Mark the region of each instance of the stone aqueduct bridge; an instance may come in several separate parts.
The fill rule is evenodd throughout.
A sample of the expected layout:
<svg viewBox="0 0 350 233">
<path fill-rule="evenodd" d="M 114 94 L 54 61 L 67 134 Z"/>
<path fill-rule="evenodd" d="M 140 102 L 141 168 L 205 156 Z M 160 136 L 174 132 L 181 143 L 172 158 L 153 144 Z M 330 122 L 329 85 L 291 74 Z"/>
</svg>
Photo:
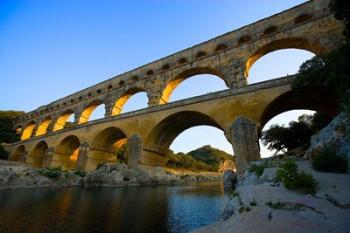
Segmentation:
<svg viewBox="0 0 350 233">
<path fill-rule="evenodd" d="M 228 140 L 232 143 L 237 159 L 237 168 L 241 172 L 249 161 L 260 158 L 258 140 L 262 127 L 269 119 L 282 112 L 294 109 L 331 110 L 324 108 L 326 99 L 317 98 L 310 93 L 302 101 L 296 102 L 290 98 L 292 76 L 273 80 L 253 85 L 246 85 L 250 67 L 261 57 L 268 53 L 281 49 L 294 48 L 302 49 L 321 55 L 333 50 L 342 43 L 343 25 L 331 15 L 328 8 L 329 0 L 314 0 L 303 4 L 215 38 L 138 68 L 48 104 L 17 118 L 15 122 L 16 129 L 21 132 L 21 141 L 6 146 L 12 160 L 20 160 L 37 167 L 44 166 L 63 166 L 69 168 L 77 167 L 81 169 L 92 170 L 101 162 L 116 162 L 115 152 L 127 141 L 128 165 L 133 166 L 140 165 L 164 165 L 166 161 L 166 154 L 172 141 L 183 131 L 193 126 L 202 125 L 210 125 L 223 130 Z M 174 89 L 184 80 L 196 74 L 214 74 L 226 82 L 228 90 L 176 102 L 168 103 L 169 97 Z M 147 92 L 149 107 L 135 112 L 120 114 L 123 106 L 132 95 L 143 91 Z M 93 121 L 88 121 L 93 110 L 101 103 L 105 104 L 105 118 Z M 71 113 L 76 117 L 73 127 L 65 128 L 65 124 Z"/>
</svg>

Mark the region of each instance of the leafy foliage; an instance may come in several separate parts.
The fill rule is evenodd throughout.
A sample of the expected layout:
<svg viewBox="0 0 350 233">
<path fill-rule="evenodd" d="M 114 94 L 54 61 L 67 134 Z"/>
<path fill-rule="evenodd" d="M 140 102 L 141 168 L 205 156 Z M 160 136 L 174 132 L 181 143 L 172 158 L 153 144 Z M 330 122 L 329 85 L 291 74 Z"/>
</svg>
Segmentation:
<svg viewBox="0 0 350 233">
<path fill-rule="evenodd" d="M 19 136 L 13 129 L 13 124 L 12 122 L 14 118 L 24 113 L 25 112 L 13 111 L 0 111 L 0 144 L 3 143 L 10 143 L 15 142 L 19 140 Z M 4 148 L 0 145 L 0 159 L 6 159 L 8 158 L 8 154 Z"/>
<path fill-rule="evenodd" d="M 301 121 L 297 122 L 293 121 L 290 122 L 288 127 L 276 125 L 272 125 L 269 129 L 263 132 L 262 137 L 262 141 L 264 145 L 268 145 L 268 150 L 276 150 L 276 152 L 285 150 L 291 150 L 303 145 L 309 143 L 311 135 L 313 134 L 313 132 L 308 124 Z"/>
<path fill-rule="evenodd" d="M 299 172 L 299 170 L 297 164 L 292 160 L 287 160 L 287 161 L 283 163 L 280 167 L 277 172 L 277 179 L 282 182 L 284 186 L 288 189 L 301 191 L 306 193 L 310 193 L 312 194 L 316 192 L 317 184 L 312 175 L 304 172 Z"/>
<path fill-rule="evenodd" d="M 53 168 L 43 168 L 38 170 L 38 173 L 49 178 L 53 179 L 58 178 L 61 174 L 62 170 L 61 167 L 57 167 Z"/>
<path fill-rule="evenodd" d="M 298 121 L 294 121 L 290 122 L 288 126 L 273 125 L 267 130 L 262 132 L 262 141 L 265 146 L 267 145 L 269 150 L 276 150 L 276 153 L 280 151 L 288 150 L 292 150 L 301 146 L 310 144 L 309 143 L 312 135 L 320 130 L 328 124 L 333 118 L 322 113 L 317 113 L 310 115 L 305 114 L 299 117 Z"/>
<path fill-rule="evenodd" d="M 7 151 L 3 148 L 4 147 L 0 145 L 0 159 L 7 159 L 8 158 L 8 154 Z"/>
<path fill-rule="evenodd" d="M 315 57 L 307 61 L 301 66 L 296 78 L 293 84 L 293 89 L 295 93 L 296 98 L 300 97 L 300 94 L 307 90 L 307 88 L 314 87 L 326 87 L 330 94 L 334 96 L 344 100 L 346 91 L 350 88 L 350 71 L 348 63 L 350 59 L 350 44 L 349 39 L 344 45 L 337 49 L 322 57 Z"/>
<path fill-rule="evenodd" d="M 116 155 L 117 158 L 119 162 L 123 162 L 126 163 L 127 161 L 127 155 L 126 151 L 127 145 L 126 143 L 124 144 L 117 150 Z"/>
<path fill-rule="evenodd" d="M 86 172 L 85 171 L 77 170 L 73 172 L 75 173 L 73 174 L 75 174 L 81 177 L 85 177 L 86 176 Z"/>
<path fill-rule="evenodd" d="M 258 165 L 253 163 L 253 164 L 250 165 L 249 170 L 250 172 L 254 172 L 259 178 L 263 173 L 265 168 L 267 167 L 266 164 L 262 164 Z"/>
<path fill-rule="evenodd" d="M 313 157 L 312 162 L 313 168 L 318 171 L 325 172 L 347 173 L 347 168 L 348 162 L 346 157 L 338 154 L 337 146 L 333 145 L 326 145 L 319 151 L 317 155 Z"/>
<path fill-rule="evenodd" d="M 346 27 L 346 29 L 344 33 L 345 35 L 349 36 L 350 28 L 350 5 L 348 1 L 349 0 L 332 0 L 330 3 L 330 8 L 334 14 L 335 18 L 343 21 Z"/>
<path fill-rule="evenodd" d="M 19 117 L 18 116 L 23 114 L 25 112 L 15 111 L 0 111 L 0 143 L 4 142 L 6 143 L 10 143 L 15 142 L 19 140 L 19 136 L 13 129 L 13 124 L 12 122 L 15 117 Z"/>
</svg>

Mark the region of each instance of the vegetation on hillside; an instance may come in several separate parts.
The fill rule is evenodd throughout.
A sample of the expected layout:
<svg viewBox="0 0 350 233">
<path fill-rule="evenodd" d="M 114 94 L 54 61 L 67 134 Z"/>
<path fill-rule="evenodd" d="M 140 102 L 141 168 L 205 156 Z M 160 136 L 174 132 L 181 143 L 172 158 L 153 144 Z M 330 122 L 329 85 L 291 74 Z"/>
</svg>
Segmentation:
<svg viewBox="0 0 350 233">
<path fill-rule="evenodd" d="M 331 118 L 326 115 L 320 113 L 316 113 L 313 115 L 309 115 L 305 114 L 299 117 L 297 121 L 291 121 L 288 126 L 280 125 L 273 125 L 267 130 L 262 132 L 262 141 L 264 145 L 268 147 L 269 150 L 275 150 L 277 153 L 281 151 L 289 151 L 302 146 L 309 146 L 311 136 L 324 127 L 330 122 Z"/>
<path fill-rule="evenodd" d="M 299 171 L 298 166 L 295 161 L 291 160 L 288 160 L 281 164 L 277 172 L 277 178 L 287 189 L 300 191 L 305 193 L 309 193 L 312 194 L 316 192 L 316 189 L 318 185 L 317 183 L 311 174 L 308 174 L 302 171 Z"/>
<path fill-rule="evenodd" d="M 14 118 L 20 115 L 24 114 L 24 112 L 18 111 L 1 111 L 0 109 L 0 159 L 7 159 L 8 155 L 7 153 L 1 145 L 1 143 L 10 143 L 15 142 L 19 140 L 19 136 L 13 129 L 13 124 L 12 122 Z"/>
<path fill-rule="evenodd" d="M 225 152 L 207 145 L 190 152 L 186 154 L 184 153 L 175 153 L 171 151 L 168 155 L 169 160 L 166 166 L 170 168 L 183 169 L 187 170 L 200 171 L 218 171 L 218 168 L 221 161 L 230 160 L 234 160 L 233 156 Z"/>
</svg>

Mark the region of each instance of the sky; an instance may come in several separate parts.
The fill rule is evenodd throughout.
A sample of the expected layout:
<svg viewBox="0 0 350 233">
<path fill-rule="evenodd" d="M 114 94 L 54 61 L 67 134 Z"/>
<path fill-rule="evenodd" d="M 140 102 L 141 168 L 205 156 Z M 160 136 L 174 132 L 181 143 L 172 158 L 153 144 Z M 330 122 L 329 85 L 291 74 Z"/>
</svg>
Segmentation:
<svg viewBox="0 0 350 233">
<path fill-rule="evenodd" d="M 30 111 L 40 106 L 142 65 L 253 22 L 304 2 L 300 0 L 286 0 L 282 1 L 270 0 L 252 0 L 248 1 L 238 0 L 133 0 L 126 1 L 88 0 L 0 0 L 0 88 L 0 109 Z M 302 62 L 313 56 L 309 52 L 294 50 L 283 50 L 263 56 L 251 69 L 248 84 L 295 73 Z M 203 126 L 187 130 L 178 137 L 171 146 L 172 150 L 187 152 L 202 144 L 210 144 L 232 153 L 232 149 L 220 131 L 213 128 Z M 205 75 L 194 77 L 183 82 L 174 92 L 171 101 L 225 89 L 224 83 L 216 77 Z M 144 93 L 138 93 L 125 106 L 124 112 L 146 107 L 147 100 Z M 292 119 L 296 119 L 300 112 L 293 112 L 268 123 L 287 123 Z M 95 118 L 102 115 L 103 109 L 96 111 Z"/>
</svg>

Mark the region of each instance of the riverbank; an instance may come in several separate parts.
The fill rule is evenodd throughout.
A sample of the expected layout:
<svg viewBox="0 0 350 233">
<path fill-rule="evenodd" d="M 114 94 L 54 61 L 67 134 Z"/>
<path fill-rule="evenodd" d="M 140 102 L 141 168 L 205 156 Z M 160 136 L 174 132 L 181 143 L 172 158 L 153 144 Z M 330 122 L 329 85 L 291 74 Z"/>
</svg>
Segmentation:
<svg viewBox="0 0 350 233">
<path fill-rule="evenodd" d="M 221 220 L 216 223 L 194 231 L 196 233 L 244 233 L 249 232 L 260 233 L 273 232 L 296 233 L 302 232 L 315 233 L 348 233 L 350 229 L 350 146 L 350 123 L 344 114 L 340 114 L 326 127 L 311 138 L 310 147 L 303 153 L 288 154 L 279 157 L 260 160 L 250 164 L 250 168 L 254 166 L 261 169 L 248 169 L 238 180 L 235 191 L 231 196 L 222 213 Z M 347 173 L 322 172 L 316 171 L 312 165 L 312 158 L 322 151 L 324 147 L 330 145 L 336 146 L 339 154 L 347 159 L 348 168 Z M 315 192 L 310 194 L 298 190 L 299 186 L 295 185 L 294 188 L 287 189 L 284 183 L 277 178 L 277 173 L 287 159 L 293 159 L 303 179 L 298 181 L 298 185 L 306 182 L 307 174 L 311 175 L 316 183 Z M 290 178 L 289 182 L 297 182 Z M 347 164 L 345 159 L 342 165 Z M 309 189 L 311 185 L 304 187 Z M 289 173 L 289 177 L 294 177 Z"/>
<path fill-rule="evenodd" d="M 206 181 L 222 180 L 222 173 L 202 172 L 197 173 L 184 171 L 174 173 L 161 167 L 149 168 L 140 167 L 135 169 L 130 169 L 124 164 L 105 164 L 98 168 L 97 170 L 89 172 L 73 171 L 62 171 L 58 169 L 32 168 L 20 163 L 4 161 L 0 161 L 0 189 L 27 188 L 61 187 L 98 187 L 102 186 L 111 187 L 127 186 L 150 185 L 182 184 Z"/>
</svg>

